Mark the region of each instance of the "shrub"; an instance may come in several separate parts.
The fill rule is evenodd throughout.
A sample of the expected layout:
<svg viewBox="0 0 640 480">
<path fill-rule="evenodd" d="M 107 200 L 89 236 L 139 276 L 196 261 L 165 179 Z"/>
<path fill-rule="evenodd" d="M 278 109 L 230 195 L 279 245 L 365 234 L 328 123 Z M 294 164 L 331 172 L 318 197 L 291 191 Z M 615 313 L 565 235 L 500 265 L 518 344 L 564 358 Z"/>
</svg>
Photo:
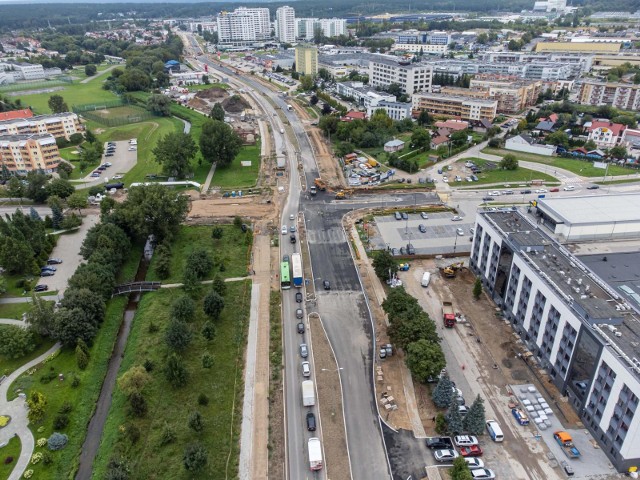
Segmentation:
<svg viewBox="0 0 640 480">
<path fill-rule="evenodd" d="M 201 469 L 206 465 L 208 458 L 208 452 L 206 448 L 202 445 L 198 443 L 194 443 L 187 446 L 185 449 L 183 456 L 183 463 L 186 470 L 191 471 L 197 471 Z"/>
<path fill-rule="evenodd" d="M 192 335 L 188 326 L 184 321 L 173 319 L 170 322 L 165 332 L 165 341 L 168 347 L 173 350 L 182 351 L 189 345 L 192 339 Z"/>
<path fill-rule="evenodd" d="M 211 340 L 216 337 L 216 328 L 213 322 L 209 320 L 207 320 L 204 324 L 201 332 L 204 338 L 210 341 Z"/>
<path fill-rule="evenodd" d="M 80 370 L 85 370 L 88 365 L 89 361 L 89 359 L 85 352 L 80 346 L 81 345 L 77 345 L 76 348 L 75 353 L 76 361 L 77 365 Z"/>
<path fill-rule="evenodd" d="M 194 316 L 196 308 L 196 304 L 191 298 L 186 295 L 182 295 L 175 300 L 172 304 L 171 309 L 171 314 L 172 318 L 181 321 L 188 322 L 192 320 Z"/>
<path fill-rule="evenodd" d="M 42 461 L 44 465 L 51 465 L 53 462 L 53 457 L 49 452 L 45 451 L 42 454 Z"/>
<path fill-rule="evenodd" d="M 105 480 L 128 480 L 129 478 L 130 469 L 127 461 L 123 458 L 116 458 L 112 457 L 109 461 L 107 466 L 107 470 L 105 476 Z"/>
<path fill-rule="evenodd" d="M 71 387 L 73 388 L 77 388 L 80 384 L 80 379 L 78 376 L 74 375 L 71 383 Z"/>
<path fill-rule="evenodd" d="M 36 445 L 39 447 L 44 447 L 47 443 L 47 439 L 45 438 L 41 438 L 37 440 Z"/>
<path fill-rule="evenodd" d="M 129 423 L 126 427 L 125 432 L 126 430 L 126 435 L 130 442 L 133 444 L 137 443 L 140 438 L 141 433 L 139 429 L 135 424 Z"/>
<path fill-rule="evenodd" d="M 40 452 L 37 452 L 33 454 L 31 458 L 31 464 L 35 464 L 34 465 L 38 463 L 42 460 L 43 456 L 44 455 Z"/>
<path fill-rule="evenodd" d="M 188 422 L 189 427 L 196 432 L 201 432 L 204 428 L 204 422 L 201 415 L 198 411 L 194 411 L 189 415 Z"/>
<path fill-rule="evenodd" d="M 184 386 L 188 380 L 188 372 L 181 358 L 177 354 L 173 353 L 168 357 L 165 365 L 164 372 L 166 378 L 172 386 L 176 388 Z"/>
<path fill-rule="evenodd" d="M 214 363 L 214 359 L 212 355 L 207 352 L 205 352 L 202 356 L 202 364 L 203 368 L 207 368 L 207 369 L 212 367 Z"/>
<path fill-rule="evenodd" d="M 32 477 L 34 472 L 33 469 L 28 469 L 30 470 L 26 470 L 23 475 L 23 478 L 28 479 Z"/>
<path fill-rule="evenodd" d="M 58 413 L 63 414 L 67 414 L 71 412 L 73 408 L 72 404 L 68 401 L 64 401 L 60 408 L 59 407 Z"/>
<path fill-rule="evenodd" d="M 212 230 L 212 234 L 211 235 L 213 239 L 221 239 L 223 236 L 224 232 L 223 228 L 219 226 L 215 226 Z"/>
<path fill-rule="evenodd" d="M 441 435 L 447 432 L 447 422 L 445 417 L 442 413 L 438 413 L 436 417 L 435 426 L 435 432 Z"/>
<path fill-rule="evenodd" d="M 49 438 L 47 442 L 49 450 L 55 451 L 60 450 L 65 447 L 68 441 L 68 436 L 57 432 L 54 432 Z"/>
<path fill-rule="evenodd" d="M 129 396 L 129 401 L 132 414 L 137 417 L 142 417 L 146 414 L 147 410 L 147 406 L 146 401 L 144 397 L 141 393 L 135 392 Z"/>
<path fill-rule="evenodd" d="M 40 377 L 39 381 L 43 384 L 47 384 L 49 383 L 56 378 L 57 378 L 57 376 L 55 372 L 48 372 Z"/>
<path fill-rule="evenodd" d="M 12 463 L 14 459 L 12 456 L 7 456 L 4 460 L 4 464 L 7 465 Z"/>
<path fill-rule="evenodd" d="M 64 429 L 69 423 L 69 419 L 68 415 L 64 414 L 59 414 L 54 418 L 53 425 L 54 429 L 59 430 Z"/>
<path fill-rule="evenodd" d="M 221 313 L 224 308 L 224 298 L 220 294 L 213 290 L 211 290 L 204 296 L 203 307 L 204 313 L 211 319 L 215 321 L 219 319 Z"/>
<path fill-rule="evenodd" d="M 200 393 L 198 397 L 198 404 L 202 406 L 204 406 L 208 405 L 209 401 L 209 399 L 207 395 L 203 393 Z"/>
<path fill-rule="evenodd" d="M 147 372 L 151 372 L 155 366 L 152 360 L 146 359 L 143 364 L 144 367 Z"/>
<path fill-rule="evenodd" d="M 158 332 L 159 328 L 152 320 L 149 324 L 148 331 L 148 332 L 152 334 Z"/>
<path fill-rule="evenodd" d="M 163 446 L 173 442 L 176 438 L 175 432 L 171 426 L 165 421 L 163 429 L 160 436 L 160 445 Z"/>
</svg>

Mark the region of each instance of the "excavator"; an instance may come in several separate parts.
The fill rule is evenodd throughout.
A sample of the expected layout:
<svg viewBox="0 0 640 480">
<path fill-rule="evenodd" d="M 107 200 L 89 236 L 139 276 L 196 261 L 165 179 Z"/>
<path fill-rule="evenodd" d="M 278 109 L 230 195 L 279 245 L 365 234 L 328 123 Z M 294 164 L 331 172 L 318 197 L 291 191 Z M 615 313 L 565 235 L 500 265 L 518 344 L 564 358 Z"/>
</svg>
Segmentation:
<svg viewBox="0 0 640 480">
<path fill-rule="evenodd" d="M 353 190 L 351 189 L 344 189 L 337 191 L 335 197 L 337 199 L 344 199 L 353 195 Z"/>
<path fill-rule="evenodd" d="M 445 267 L 440 267 L 440 272 L 444 277 L 449 278 L 455 278 L 457 274 L 457 271 L 463 268 L 464 268 L 464 262 L 458 262 L 449 265 Z"/>
</svg>

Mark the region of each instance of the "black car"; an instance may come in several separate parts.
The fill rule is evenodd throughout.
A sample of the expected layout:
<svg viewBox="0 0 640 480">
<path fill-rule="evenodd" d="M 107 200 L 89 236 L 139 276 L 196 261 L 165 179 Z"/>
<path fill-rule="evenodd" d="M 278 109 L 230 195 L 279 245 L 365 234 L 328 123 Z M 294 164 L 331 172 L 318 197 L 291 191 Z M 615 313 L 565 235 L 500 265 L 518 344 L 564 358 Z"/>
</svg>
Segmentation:
<svg viewBox="0 0 640 480">
<path fill-rule="evenodd" d="M 487 196 L 482 198 L 483 202 L 487 202 L 494 201 L 494 198 L 492 197 Z"/>
<path fill-rule="evenodd" d="M 50 271 L 54 272 L 58 270 L 55 267 L 51 266 L 46 266 L 41 268 L 41 271 Z"/>
<path fill-rule="evenodd" d="M 303 300 L 303 296 L 301 292 L 296 292 L 295 297 L 295 299 L 297 303 L 301 303 Z"/>
<path fill-rule="evenodd" d="M 530 194 L 533 192 L 530 190 L 524 190 L 520 191 L 520 194 Z"/>
<path fill-rule="evenodd" d="M 64 262 L 61 259 L 57 258 L 50 258 L 47 260 L 47 264 L 50 265 L 60 264 Z"/>
<path fill-rule="evenodd" d="M 315 431 L 316 429 L 316 421 L 314 413 L 310 412 L 306 414 L 306 420 L 307 430 L 310 431 Z"/>
<path fill-rule="evenodd" d="M 295 234 L 291 234 L 293 235 L 290 235 L 290 244 L 291 242 L 293 244 L 297 242 Z"/>
<path fill-rule="evenodd" d="M 297 325 L 297 331 L 299 334 L 303 334 L 305 331 L 304 323 L 300 322 Z"/>
<path fill-rule="evenodd" d="M 426 231 L 426 227 L 422 224 L 421 223 L 418 227 L 418 228 L 421 233 L 425 233 Z"/>
<path fill-rule="evenodd" d="M 331 290 L 331 286 L 329 281 L 328 280 L 324 280 L 323 282 L 323 286 L 324 290 Z"/>
<path fill-rule="evenodd" d="M 45 277 L 52 276 L 56 273 L 55 272 L 48 270 L 42 270 L 40 276 L 41 277 Z"/>
<path fill-rule="evenodd" d="M 433 449 L 453 449 L 453 443 L 450 437 L 428 437 L 426 440 L 426 444 L 428 448 Z"/>
<path fill-rule="evenodd" d="M 43 292 L 48 290 L 48 285 L 43 284 L 39 284 L 34 287 L 34 292 Z"/>
<path fill-rule="evenodd" d="M 585 189 L 592 190 L 599 189 L 599 185 L 590 185 Z"/>
</svg>

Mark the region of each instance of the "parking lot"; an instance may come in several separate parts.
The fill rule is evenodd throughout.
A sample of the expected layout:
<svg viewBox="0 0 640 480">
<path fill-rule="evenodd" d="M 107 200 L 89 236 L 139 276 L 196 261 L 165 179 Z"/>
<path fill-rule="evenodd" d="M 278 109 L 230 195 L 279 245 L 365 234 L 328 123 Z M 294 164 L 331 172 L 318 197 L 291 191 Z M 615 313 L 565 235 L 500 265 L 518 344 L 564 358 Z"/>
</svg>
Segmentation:
<svg viewBox="0 0 640 480">
<path fill-rule="evenodd" d="M 470 215 L 465 216 L 461 213 L 462 221 L 452 221 L 454 214 L 442 212 L 443 213 L 429 213 L 428 219 L 424 219 L 418 214 L 408 214 L 408 220 L 397 220 L 392 215 L 375 217 L 377 233 L 370 241 L 373 249 L 402 248 L 406 249 L 408 242 L 413 245 L 417 254 L 433 254 L 470 252 L 471 243 L 469 239 L 471 235 L 470 230 L 474 224 L 474 217 Z M 419 231 L 419 225 L 424 225 L 425 232 Z M 463 235 L 458 235 L 457 228 L 462 229 Z"/>
<path fill-rule="evenodd" d="M 97 170 L 95 169 L 87 172 L 87 176 L 76 182 L 82 182 L 88 186 L 111 181 L 114 175 L 123 175 L 131 169 L 137 163 L 137 149 L 130 149 L 129 140 L 113 142 L 116 146 L 113 156 L 106 156 L 107 144 L 104 145 L 105 151 L 101 160 L 101 164 L 108 162 L 112 164 L 110 167 L 103 171 L 99 177 L 91 177 L 92 173 Z"/>
</svg>

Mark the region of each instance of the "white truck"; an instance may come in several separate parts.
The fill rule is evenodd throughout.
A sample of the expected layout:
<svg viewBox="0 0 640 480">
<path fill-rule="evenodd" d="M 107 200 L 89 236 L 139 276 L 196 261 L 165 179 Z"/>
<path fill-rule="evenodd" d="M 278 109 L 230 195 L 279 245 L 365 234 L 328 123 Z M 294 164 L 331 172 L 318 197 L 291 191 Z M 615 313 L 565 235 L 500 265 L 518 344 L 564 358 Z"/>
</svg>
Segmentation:
<svg viewBox="0 0 640 480">
<path fill-rule="evenodd" d="M 292 106 L 288 104 L 287 107 L 286 105 L 288 111 L 291 111 L 292 110 Z"/>
<path fill-rule="evenodd" d="M 313 381 L 307 380 L 302 382 L 302 390 L 303 406 L 315 406 L 315 391 Z"/>
<path fill-rule="evenodd" d="M 322 447 L 319 438 L 313 437 L 308 440 L 308 448 L 310 468 L 313 471 L 321 470 L 323 468 Z"/>
</svg>

